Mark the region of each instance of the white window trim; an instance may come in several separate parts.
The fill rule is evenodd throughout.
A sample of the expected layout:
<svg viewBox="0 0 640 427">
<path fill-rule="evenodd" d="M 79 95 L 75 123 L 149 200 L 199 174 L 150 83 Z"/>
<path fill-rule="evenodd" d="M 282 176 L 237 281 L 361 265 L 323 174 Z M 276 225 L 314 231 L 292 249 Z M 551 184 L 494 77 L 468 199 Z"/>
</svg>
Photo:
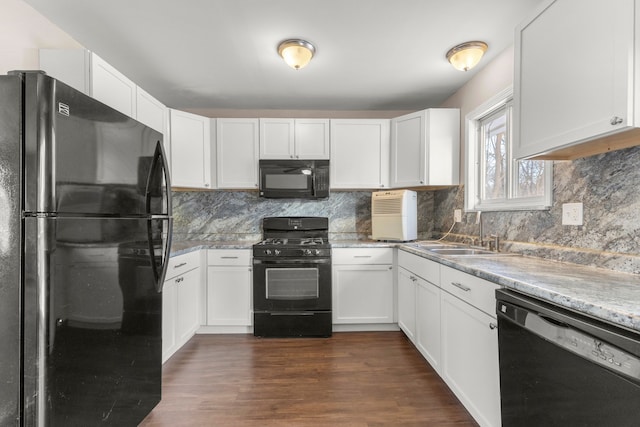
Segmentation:
<svg viewBox="0 0 640 427">
<path fill-rule="evenodd" d="M 465 151 L 466 155 L 465 166 L 465 212 L 484 211 L 542 210 L 547 210 L 551 207 L 553 188 L 552 184 L 553 174 L 553 161 L 547 161 L 545 168 L 545 193 L 543 197 L 510 199 L 506 201 L 478 203 L 478 190 L 480 162 L 480 157 L 478 139 L 478 130 L 479 120 L 495 110 L 505 105 L 513 96 L 513 87 L 509 86 L 490 98 L 465 116 Z"/>
</svg>

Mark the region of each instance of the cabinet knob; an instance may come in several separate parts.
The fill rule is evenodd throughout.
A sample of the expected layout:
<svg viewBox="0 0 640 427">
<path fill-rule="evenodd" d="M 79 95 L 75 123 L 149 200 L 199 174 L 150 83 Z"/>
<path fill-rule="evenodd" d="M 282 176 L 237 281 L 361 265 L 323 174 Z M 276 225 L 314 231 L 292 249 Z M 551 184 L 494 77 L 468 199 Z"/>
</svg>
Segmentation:
<svg viewBox="0 0 640 427">
<path fill-rule="evenodd" d="M 211 185 L 209 183 L 205 183 L 204 185 L 205 187 L 209 187 Z"/>
<path fill-rule="evenodd" d="M 290 158 L 292 159 L 295 157 L 292 155 L 290 155 Z"/>
<path fill-rule="evenodd" d="M 623 118 L 622 118 L 618 116 L 611 117 L 610 124 L 616 126 L 614 125 L 618 125 L 622 123 L 623 123 Z"/>
<path fill-rule="evenodd" d="M 420 184 L 424 184 L 424 180 L 423 182 L 421 179 Z"/>
<path fill-rule="evenodd" d="M 498 325 L 497 327 L 497 324 L 494 323 L 490 323 L 489 326 L 490 329 L 493 330 L 497 329 Z"/>
</svg>

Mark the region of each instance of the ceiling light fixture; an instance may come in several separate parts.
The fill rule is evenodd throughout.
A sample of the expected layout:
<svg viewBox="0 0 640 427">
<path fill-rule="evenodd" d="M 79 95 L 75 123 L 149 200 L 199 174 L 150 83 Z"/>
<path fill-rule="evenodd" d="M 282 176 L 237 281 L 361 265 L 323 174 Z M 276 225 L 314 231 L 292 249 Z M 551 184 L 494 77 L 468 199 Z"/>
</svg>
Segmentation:
<svg viewBox="0 0 640 427">
<path fill-rule="evenodd" d="M 310 42 L 299 39 L 289 39 L 280 43 L 278 47 L 278 53 L 289 66 L 297 70 L 306 66 L 310 61 L 316 52 L 316 48 Z"/>
<path fill-rule="evenodd" d="M 467 71 L 476 66 L 488 48 L 487 44 L 481 41 L 470 41 L 458 45 L 452 48 L 447 52 L 446 57 L 453 67 L 462 71 Z"/>
</svg>

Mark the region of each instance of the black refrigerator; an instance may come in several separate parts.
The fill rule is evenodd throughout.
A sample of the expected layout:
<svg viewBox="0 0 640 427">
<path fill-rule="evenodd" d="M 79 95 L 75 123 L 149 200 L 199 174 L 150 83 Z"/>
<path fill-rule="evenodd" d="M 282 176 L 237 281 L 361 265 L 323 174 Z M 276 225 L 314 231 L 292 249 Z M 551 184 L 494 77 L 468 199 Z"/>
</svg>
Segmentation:
<svg viewBox="0 0 640 427">
<path fill-rule="evenodd" d="M 162 284 L 169 253 L 172 223 L 169 177 L 162 141 L 162 134 L 40 72 L 12 72 L 0 78 L 0 426 L 89 426 L 98 425 L 137 426 L 161 399 L 161 374 Z"/>
</svg>

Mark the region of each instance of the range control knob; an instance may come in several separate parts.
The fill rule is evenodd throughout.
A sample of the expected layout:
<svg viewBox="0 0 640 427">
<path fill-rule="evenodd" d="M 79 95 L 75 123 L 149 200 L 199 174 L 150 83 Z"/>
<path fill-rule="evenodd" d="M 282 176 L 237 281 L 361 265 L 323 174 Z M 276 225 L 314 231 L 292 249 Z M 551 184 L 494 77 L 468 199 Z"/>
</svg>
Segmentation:
<svg viewBox="0 0 640 427">
<path fill-rule="evenodd" d="M 315 255 L 318 256 L 321 254 L 321 251 L 318 249 L 315 250 Z"/>
<path fill-rule="evenodd" d="M 305 255 L 310 256 L 312 255 L 312 250 L 310 249 L 305 249 L 304 252 Z"/>
<path fill-rule="evenodd" d="M 280 255 L 281 251 L 279 249 L 275 249 L 274 252 L 276 256 L 279 255 Z"/>
<path fill-rule="evenodd" d="M 271 249 L 266 249 L 265 252 L 266 255 L 271 255 L 272 253 Z"/>
</svg>

